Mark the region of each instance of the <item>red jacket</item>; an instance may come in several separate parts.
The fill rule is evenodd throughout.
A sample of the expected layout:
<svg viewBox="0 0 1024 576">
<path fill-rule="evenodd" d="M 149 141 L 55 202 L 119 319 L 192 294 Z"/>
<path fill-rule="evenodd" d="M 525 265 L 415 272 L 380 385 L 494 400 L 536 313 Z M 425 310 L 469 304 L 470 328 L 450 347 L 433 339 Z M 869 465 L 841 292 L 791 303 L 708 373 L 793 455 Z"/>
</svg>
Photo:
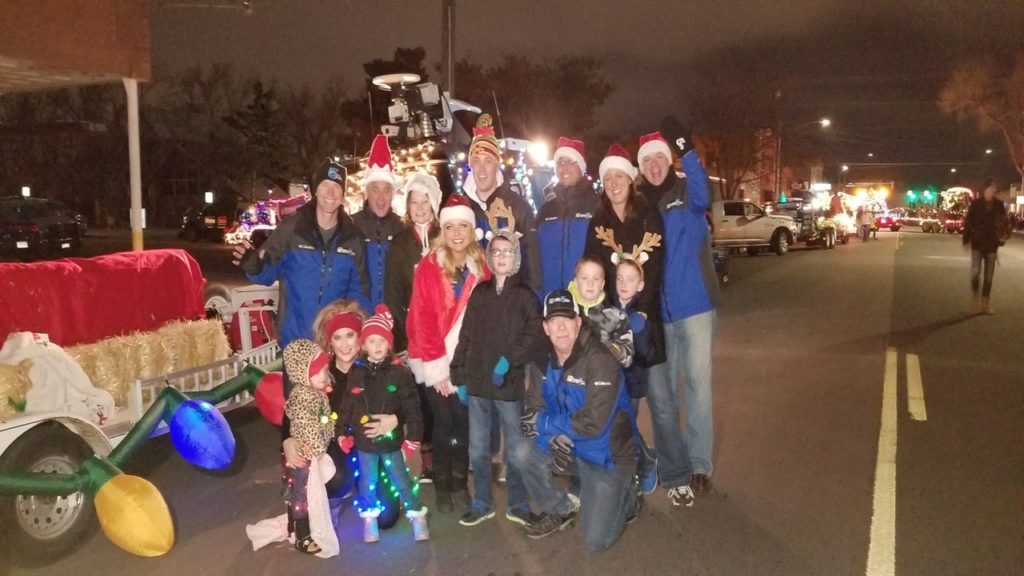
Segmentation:
<svg viewBox="0 0 1024 576">
<path fill-rule="evenodd" d="M 454 290 L 443 269 L 443 252 L 432 251 L 419 262 L 414 273 L 412 294 L 406 325 L 409 365 L 417 381 L 431 387 L 450 377 L 449 365 L 454 355 L 466 307 L 473 290 L 478 283 L 491 277 L 490 271 L 485 266 L 481 270 L 477 262 L 468 258 L 466 262 L 468 272 L 460 297 L 457 301 Z"/>
</svg>

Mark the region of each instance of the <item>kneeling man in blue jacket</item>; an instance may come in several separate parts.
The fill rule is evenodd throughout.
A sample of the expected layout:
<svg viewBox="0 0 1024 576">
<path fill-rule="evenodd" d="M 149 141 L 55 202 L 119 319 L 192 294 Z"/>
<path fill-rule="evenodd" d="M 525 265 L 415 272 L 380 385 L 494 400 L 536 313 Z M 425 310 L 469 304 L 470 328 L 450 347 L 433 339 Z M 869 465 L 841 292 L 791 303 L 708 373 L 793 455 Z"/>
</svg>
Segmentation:
<svg viewBox="0 0 1024 576">
<path fill-rule="evenodd" d="M 606 550 L 620 537 L 626 523 L 633 520 L 639 511 L 637 468 L 639 455 L 639 442 L 635 421 L 619 364 L 597 336 L 582 323 L 574 297 L 568 290 L 554 290 L 544 300 L 544 328 L 552 346 L 545 366 L 531 368 L 521 428 L 524 434 L 534 442 L 522 442 L 514 455 L 531 498 L 543 512 L 525 527 L 528 537 L 540 538 L 568 528 L 579 518 L 585 545 L 592 551 Z M 557 485 L 551 473 L 552 469 L 579 476 L 580 492 L 578 498 L 568 494 Z"/>
</svg>

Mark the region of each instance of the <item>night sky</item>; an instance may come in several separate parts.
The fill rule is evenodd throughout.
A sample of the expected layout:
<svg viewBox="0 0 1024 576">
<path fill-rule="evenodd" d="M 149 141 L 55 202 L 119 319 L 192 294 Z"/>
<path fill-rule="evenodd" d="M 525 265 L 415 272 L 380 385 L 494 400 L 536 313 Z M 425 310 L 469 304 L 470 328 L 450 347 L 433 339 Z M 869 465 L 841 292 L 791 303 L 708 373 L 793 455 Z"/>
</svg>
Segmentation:
<svg viewBox="0 0 1024 576">
<path fill-rule="evenodd" d="M 868 149 L 884 149 L 895 160 L 970 159 L 976 147 L 1000 144 L 996 137 L 981 138 L 938 113 L 935 102 L 943 78 L 957 61 L 985 52 L 1012 53 L 1024 47 L 1024 1 L 937 0 L 916 2 L 789 0 L 592 1 L 584 2 L 524 0 L 512 1 L 458 0 L 457 9 L 456 55 L 485 63 L 495 62 L 504 52 L 540 59 L 567 54 L 584 54 L 603 60 L 607 76 L 619 86 L 602 109 L 597 131 L 633 136 L 654 127 L 659 117 L 685 99 L 691 77 L 686 67 L 729 47 L 787 42 L 796 46 L 806 37 L 808 63 L 796 58 L 787 74 L 787 117 L 806 120 L 825 115 L 835 118 L 836 127 L 875 123 L 886 130 L 861 139 L 862 134 L 827 143 L 834 163 L 863 156 Z M 441 58 L 441 4 L 439 0 L 357 2 L 280 0 L 254 0 L 252 12 L 219 7 L 185 7 L 218 2 L 157 2 L 152 13 L 152 53 L 155 76 L 197 64 L 229 61 L 242 73 L 257 73 L 286 84 L 316 84 L 326 77 L 340 74 L 355 92 L 363 86 L 362 62 L 375 58 L 389 58 L 396 46 L 424 46 L 431 71 Z M 869 85 L 877 77 L 887 89 L 864 101 L 865 76 Z M 815 68 L 812 61 L 832 51 L 836 54 L 829 69 Z M 876 60 L 856 68 L 859 47 L 875 54 Z M 905 139 L 915 134 L 921 137 L 908 147 Z M 937 151 L 953 134 L 955 142 Z"/>
</svg>

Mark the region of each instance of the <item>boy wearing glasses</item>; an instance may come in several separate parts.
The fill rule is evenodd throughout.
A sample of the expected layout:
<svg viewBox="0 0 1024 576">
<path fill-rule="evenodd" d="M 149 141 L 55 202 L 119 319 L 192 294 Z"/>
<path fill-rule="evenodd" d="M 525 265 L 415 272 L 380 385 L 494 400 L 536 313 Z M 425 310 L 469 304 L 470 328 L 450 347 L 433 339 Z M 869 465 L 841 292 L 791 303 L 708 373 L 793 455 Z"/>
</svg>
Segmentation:
<svg viewBox="0 0 1024 576">
<path fill-rule="evenodd" d="M 491 432 L 493 420 L 498 420 L 504 437 L 506 454 L 514 453 L 519 443 L 525 441 L 520 431 L 526 367 L 543 339 L 543 327 L 537 297 L 520 276 L 521 251 L 516 233 L 503 228 L 494 234 L 486 250 L 486 259 L 494 277 L 476 286 L 468 303 L 451 367 L 454 384 L 467 386 L 469 398 L 469 457 L 473 472 L 474 497 L 471 505 L 459 522 L 465 526 L 474 526 L 496 516 L 491 493 Z M 509 521 L 525 525 L 531 520 L 527 493 L 520 470 L 510 464 L 506 482 L 508 507 L 505 516 Z"/>
</svg>

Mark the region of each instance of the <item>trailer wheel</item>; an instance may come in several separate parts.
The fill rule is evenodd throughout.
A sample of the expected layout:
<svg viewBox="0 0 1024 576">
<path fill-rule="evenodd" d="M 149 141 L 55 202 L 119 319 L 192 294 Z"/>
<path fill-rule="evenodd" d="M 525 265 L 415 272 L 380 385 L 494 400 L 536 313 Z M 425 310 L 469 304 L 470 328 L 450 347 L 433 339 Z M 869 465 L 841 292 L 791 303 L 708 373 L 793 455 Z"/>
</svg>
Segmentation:
<svg viewBox="0 0 1024 576">
<path fill-rule="evenodd" d="M 87 536 L 96 526 L 94 509 L 92 499 L 81 491 L 65 496 L 49 496 L 19 495 L 14 497 L 0 498 L 0 525 L 6 532 L 7 552 L 22 563 L 30 565 L 45 560 L 52 560 L 70 552 L 87 540 Z M 93 452 L 85 441 L 62 426 L 54 423 L 35 428 L 18 439 L 0 459 L 0 471 L 22 471 L 72 475 Z"/>
<path fill-rule="evenodd" d="M 224 286 L 220 284 L 210 284 L 204 292 L 204 307 L 206 311 L 206 317 L 209 319 L 216 318 L 220 319 L 222 323 L 228 324 L 231 319 L 231 302 L 230 291 Z"/>
</svg>

